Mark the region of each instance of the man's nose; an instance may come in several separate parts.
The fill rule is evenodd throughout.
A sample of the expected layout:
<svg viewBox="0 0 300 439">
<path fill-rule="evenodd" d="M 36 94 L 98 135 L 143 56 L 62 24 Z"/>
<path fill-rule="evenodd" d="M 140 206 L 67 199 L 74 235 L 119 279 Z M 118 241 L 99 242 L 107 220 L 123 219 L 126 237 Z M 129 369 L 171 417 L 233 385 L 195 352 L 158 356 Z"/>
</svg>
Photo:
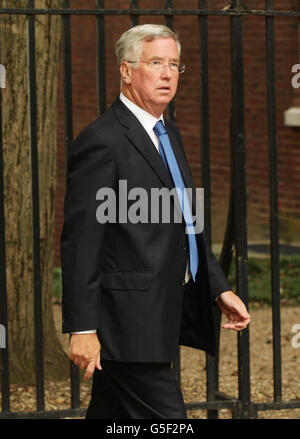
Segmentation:
<svg viewBox="0 0 300 439">
<path fill-rule="evenodd" d="M 164 78 L 170 78 L 172 74 L 172 72 L 170 68 L 169 64 L 164 64 L 161 69 L 161 77 Z"/>
</svg>

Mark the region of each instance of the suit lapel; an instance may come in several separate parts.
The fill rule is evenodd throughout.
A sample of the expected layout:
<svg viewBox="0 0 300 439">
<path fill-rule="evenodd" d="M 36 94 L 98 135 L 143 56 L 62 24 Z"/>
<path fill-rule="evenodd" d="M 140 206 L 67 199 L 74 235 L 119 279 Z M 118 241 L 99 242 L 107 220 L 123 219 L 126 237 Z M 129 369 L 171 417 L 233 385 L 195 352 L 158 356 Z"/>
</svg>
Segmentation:
<svg viewBox="0 0 300 439">
<path fill-rule="evenodd" d="M 148 134 L 138 120 L 133 114 L 122 102 L 118 97 L 112 106 L 112 107 L 117 117 L 122 124 L 128 128 L 126 135 L 129 140 L 142 155 L 165 186 L 171 190 L 174 185 L 170 175 L 163 162 L 160 155 Z"/>
<path fill-rule="evenodd" d="M 166 187 L 167 187 L 171 190 L 174 185 L 168 170 L 164 164 L 162 159 L 160 155 L 152 141 L 138 120 L 136 120 L 136 123 L 132 125 L 126 134 L 128 138 L 144 157 Z"/>
<path fill-rule="evenodd" d="M 190 189 L 191 192 L 188 191 L 188 196 L 189 196 L 192 208 L 192 211 L 195 215 L 196 209 L 196 194 L 195 187 L 192 176 L 191 176 L 185 156 L 180 145 L 178 137 L 166 119 L 166 126 L 172 148 L 174 152 L 181 174 L 186 188 Z"/>
<path fill-rule="evenodd" d="M 175 155 L 181 174 L 185 184 L 185 187 L 194 189 L 194 185 L 193 180 L 188 169 L 188 165 L 187 164 L 186 159 L 181 148 L 177 137 L 173 130 L 171 129 L 170 125 L 166 119 L 166 126 L 171 145 Z"/>
<path fill-rule="evenodd" d="M 128 108 L 123 103 L 118 97 L 113 104 L 112 107 L 117 117 L 122 124 L 128 128 L 126 136 L 142 155 L 166 187 L 170 189 L 174 188 L 174 184 L 169 172 L 164 164 L 160 155 L 148 134 L 138 120 Z M 165 119 L 166 126 L 171 144 L 186 187 L 195 190 L 195 187 L 187 165 L 186 160 L 176 135 L 169 122 Z"/>
</svg>

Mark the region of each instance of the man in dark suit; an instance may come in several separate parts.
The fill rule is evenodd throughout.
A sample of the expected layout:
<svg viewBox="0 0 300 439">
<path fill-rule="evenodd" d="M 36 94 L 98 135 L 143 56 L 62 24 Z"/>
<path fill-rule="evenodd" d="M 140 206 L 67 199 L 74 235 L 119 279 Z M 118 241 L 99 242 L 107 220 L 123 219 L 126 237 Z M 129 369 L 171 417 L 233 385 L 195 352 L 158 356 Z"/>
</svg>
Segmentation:
<svg viewBox="0 0 300 439">
<path fill-rule="evenodd" d="M 212 308 L 217 303 L 229 319 L 224 328 L 242 330 L 249 324 L 250 317 L 243 302 L 233 292 L 215 258 L 205 243 L 203 234 L 196 231 L 191 219 L 195 211 L 195 196 L 182 206 L 180 197 L 185 188 L 195 189 L 185 156 L 179 131 L 175 124 L 163 117 L 163 112 L 176 93 L 179 74 L 185 70 L 180 61 L 180 44 L 176 35 L 164 25 L 142 25 L 133 28 L 123 34 L 117 43 L 116 50 L 121 76 L 121 92 L 110 108 L 79 135 L 68 158 L 68 174 L 64 224 L 61 239 L 61 249 L 63 284 L 63 331 L 72 333 L 70 344 L 70 359 L 86 371 L 84 378 L 88 379 L 93 375 L 92 396 L 86 418 L 187 418 L 181 392 L 170 365 L 176 358 L 179 344 L 201 349 L 214 354 L 215 342 Z M 172 191 L 175 186 L 177 195 L 167 207 L 168 221 L 161 215 L 153 221 L 155 207 L 151 203 L 152 189 Z M 140 218 L 133 194 L 145 194 L 142 206 L 147 207 L 148 218 Z M 174 217 L 179 208 L 181 221 Z M 124 219 L 124 205 L 128 214 Z M 105 189 L 107 197 L 102 196 Z"/>
</svg>

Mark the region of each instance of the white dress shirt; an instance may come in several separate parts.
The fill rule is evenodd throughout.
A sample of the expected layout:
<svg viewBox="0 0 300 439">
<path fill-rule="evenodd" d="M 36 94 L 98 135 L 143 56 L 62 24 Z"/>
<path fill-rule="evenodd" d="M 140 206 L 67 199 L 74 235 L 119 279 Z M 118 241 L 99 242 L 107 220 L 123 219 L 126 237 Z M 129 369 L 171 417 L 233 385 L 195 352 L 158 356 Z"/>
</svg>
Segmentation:
<svg viewBox="0 0 300 439">
<path fill-rule="evenodd" d="M 130 100 L 121 92 L 119 98 L 136 117 L 142 125 L 145 130 L 150 137 L 152 141 L 159 152 L 159 142 L 157 137 L 153 129 L 156 123 L 161 119 L 164 124 L 163 114 L 158 118 L 149 113 L 138 106 Z"/>
</svg>

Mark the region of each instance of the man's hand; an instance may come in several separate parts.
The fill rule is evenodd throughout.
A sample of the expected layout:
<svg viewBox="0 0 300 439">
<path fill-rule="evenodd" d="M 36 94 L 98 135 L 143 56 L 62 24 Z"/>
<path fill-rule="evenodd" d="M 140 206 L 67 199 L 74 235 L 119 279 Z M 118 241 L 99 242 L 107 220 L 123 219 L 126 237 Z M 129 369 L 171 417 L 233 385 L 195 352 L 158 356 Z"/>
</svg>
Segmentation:
<svg viewBox="0 0 300 439">
<path fill-rule="evenodd" d="M 69 358 L 78 366 L 82 369 L 86 371 L 84 378 L 85 381 L 89 379 L 94 374 L 95 367 L 100 370 L 102 369 L 100 361 L 100 355 L 101 345 L 99 341 L 98 337 L 96 333 L 92 333 L 90 334 L 72 334 L 70 342 L 69 351 Z"/>
<path fill-rule="evenodd" d="M 221 293 L 217 300 L 217 303 L 221 311 L 228 317 L 228 322 L 221 327 L 227 329 L 240 330 L 245 329 L 250 322 L 250 316 L 244 304 L 240 298 L 232 291 L 228 291 Z"/>
</svg>

